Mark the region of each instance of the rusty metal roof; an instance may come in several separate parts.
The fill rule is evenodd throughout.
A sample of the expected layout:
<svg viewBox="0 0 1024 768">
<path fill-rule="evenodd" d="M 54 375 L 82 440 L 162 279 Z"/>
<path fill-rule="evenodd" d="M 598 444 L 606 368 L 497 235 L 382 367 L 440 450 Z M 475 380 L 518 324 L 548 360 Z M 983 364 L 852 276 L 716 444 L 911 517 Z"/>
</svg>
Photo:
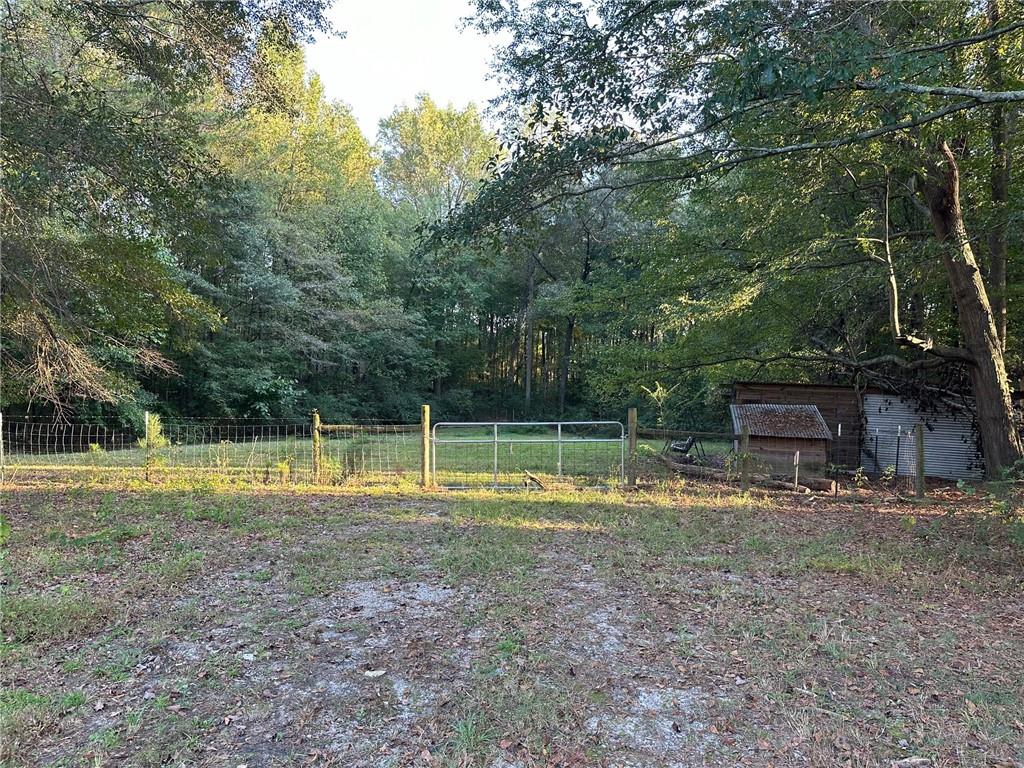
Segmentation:
<svg viewBox="0 0 1024 768">
<path fill-rule="evenodd" d="M 816 405 L 751 404 L 741 405 L 731 404 L 730 408 L 734 429 L 737 434 L 741 432 L 743 426 L 746 425 L 751 436 L 832 440 L 832 434 Z"/>
</svg>

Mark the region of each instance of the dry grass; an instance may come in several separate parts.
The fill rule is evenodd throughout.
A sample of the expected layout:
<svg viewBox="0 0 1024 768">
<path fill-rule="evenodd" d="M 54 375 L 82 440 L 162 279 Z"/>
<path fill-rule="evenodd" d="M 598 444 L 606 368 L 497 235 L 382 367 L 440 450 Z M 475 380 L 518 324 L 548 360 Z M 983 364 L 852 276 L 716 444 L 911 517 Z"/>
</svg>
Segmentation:
<svg viewBox="0 0 1024 768">
<path fill-rule="evenodd" d="M 139 489 L 24 484 L 4 491 L 4 511 L 13 532 L 6 551 L 0 713 L 3 765 L 428 765 L 432 766 L 881 765 L 916 754 L 943 766 L 1013 765 L 1024 760 L 1024 604 L 1024 553 L 1009 524 L 996 524 L 986 501 L 951 491 L 927 504 L 740 495 L 726 489 L 681 487 L 640 493 L 426 494 L 413 490 L 339 488 L 334 493 L 215 487 Z"/>
</svg>

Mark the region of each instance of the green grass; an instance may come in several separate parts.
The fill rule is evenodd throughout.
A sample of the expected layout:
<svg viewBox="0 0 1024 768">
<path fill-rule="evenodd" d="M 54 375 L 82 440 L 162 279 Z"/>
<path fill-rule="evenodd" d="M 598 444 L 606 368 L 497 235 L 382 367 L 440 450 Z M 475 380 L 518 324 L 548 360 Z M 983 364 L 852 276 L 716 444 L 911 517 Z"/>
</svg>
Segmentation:
<svg viewBox="0 0 1024 768">
<path fill-rule="evenodd" d="M 109 620 L 113 606 L 103 597 L 93 595 L 81 590 L 62 588 L 54 594 L 33 594 L 5 595 L 2 600 L 3 633 L 19 643 L 60 642 L 95 631 Z"/>
</svg>

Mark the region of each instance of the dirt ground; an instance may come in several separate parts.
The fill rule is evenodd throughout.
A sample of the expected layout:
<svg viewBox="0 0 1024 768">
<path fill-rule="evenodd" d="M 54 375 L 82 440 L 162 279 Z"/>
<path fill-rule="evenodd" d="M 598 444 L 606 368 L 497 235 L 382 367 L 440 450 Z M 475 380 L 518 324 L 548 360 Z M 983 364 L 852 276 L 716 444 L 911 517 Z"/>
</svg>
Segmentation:
<svg viewBox="0 0 1024 768">
<path fill-rule="evenodd" d="M 1024 762 L 1024 544 L 1018 526 L 996 521 L 989 498 L 946 490 L 926 505 L 875 496 L 835 499 L 776 494 L 747 496 L 711 486 L 635 493 L 448 493 L 347 489 L 335 493 L 198 488 L 127 489 L 27 483 L 4 490 L 3 511 L 11 530 L 4 554 L 2 689 L 2 765 L 121 766 L 594 766 L 874 766 L 919 757 L 936 766 L 1021 766 Z"/>
</svg>

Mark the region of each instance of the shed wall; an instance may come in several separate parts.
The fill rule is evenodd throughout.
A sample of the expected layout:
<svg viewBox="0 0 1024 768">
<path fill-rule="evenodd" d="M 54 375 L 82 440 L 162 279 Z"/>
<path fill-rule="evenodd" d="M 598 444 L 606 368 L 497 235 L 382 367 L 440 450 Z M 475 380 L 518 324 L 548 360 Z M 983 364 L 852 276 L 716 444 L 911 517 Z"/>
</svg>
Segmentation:
<svg viewBox="0 0 1024 768">
<path fill-rule="evenodd" d="M 926 476 L 950 479 L 978 479 L 984 475 L 984 462 L 979 450 L 977 426 L 969 413 L 948 411 L 937 413 L 917 412 L 915 402 L 889 395 L 867 394 L 864 398 L 865 432 L 861 464 L 869 471 L 896 465 L 898 474 L 905 475 L 914 472 L 913 460 L 914 446 L 913 430 L 916 424 L 924 423 L 925 471 Z M 900 458 L 897 467 L 896 446 L 898 434 L 904 435 L 899 441 Z"/>
<path fill-rule="evenodd" d="M 821 469 L 829 463 L 828 454 L 828 442 L 823 440 L 750 436 L 749 441 L 749 448 L 751 455 L 769 464 L 773 470 L 787 473 L 792 471 L 794 455 L 796 451 L 800 451 L 801 469 Z"/>
</svg>

